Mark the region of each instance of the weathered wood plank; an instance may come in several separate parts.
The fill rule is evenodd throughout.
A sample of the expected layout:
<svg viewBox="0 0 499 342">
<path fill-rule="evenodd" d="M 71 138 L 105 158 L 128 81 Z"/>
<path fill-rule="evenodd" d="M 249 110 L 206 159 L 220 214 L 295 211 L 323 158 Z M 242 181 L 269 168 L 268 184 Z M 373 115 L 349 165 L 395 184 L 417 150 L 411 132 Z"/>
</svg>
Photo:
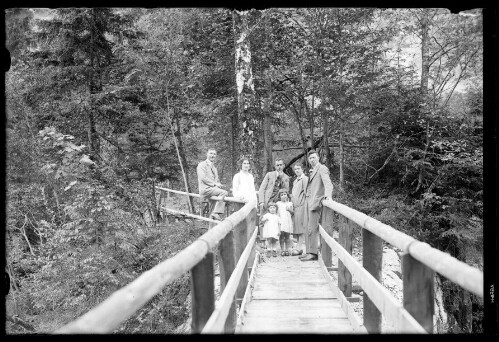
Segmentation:
<svg viewBox="0 0 499 342">
<path fill-rule="evenodd" d="M 254 300 L 248 304 L 247 313 L 244 319 L 244 324 L 238 330 L 243 333 L 307 333 L 315 333 L 353 332 L 353 329 L 345 314 L 336 300 Z"/>
<path fill-rule="evenodd" d="M 366 229 L 362 229 L 362 239 L 363 253 L 362 260 L 364 269 L 368 272 L 379 282 L 381 281 L 382 271 L 382 258 L 383 252 L 382 239 Z M 364 325 L 369 333 L 381 333 L 382 313 L 371 300 L 368 293 L 364 291 L 363 296 L 363 309 Z"/>
<path fill-rule="evenodd" d="M 320 290 L 312 291 L 307 291 L 307 293 L 303 293 L 304 291 L 303 289 L 298 291 L 291 291 L 288 293 L 282 293 L 282 291 L 259 291 L 255 289 L 253 295 L 253 300 L 278 299 L 334 299 L 337 297 L 332 293 L 324 293 Z"/>
<path fill-rule="evenodd" d="M 236 258 L 234 244 L 234 235 L 231 230 L 219 244 L 220 262 L 219 260 L 220 276 L 220 291 L 223 292 L 236 266 Z M 225 324 L 224 333 L 232 333 L 235 331 L 237 319 L 236 308 L 236 304 L 233 299 Z"/>
<path fill-rule="evenodd" d="M 304 333 L 308 334 L 321 333 L 335 334 L 342 333 L 352 333 L 353 331 L 352 327 L 346 318 L 340 319 L 333 319 L 329 318 L 323 319 L 314 318 L 310 320 L 305 319 L 299 320 L 281 320 L 277 318 L 275 320 L 271 320 L 263 318 L 249 318 L 241 329 L 242 333 Z"/>
<path fill-rule="evenodd" d="M 263 263 L 258 264 L 254 287 L 252 291 L 251 302 L 247 303 L 245 311 L 236 331 L 242 333 L 352 333 L 354 330 L 348 319 L 328 281 L 323 275 L 318 261 L 304 263 L 295 257 L 270 259 Z"/>
<path fill-rule="evenodd" d="M 415 259 L 408 253 L 402 254 L 402 266 L 403 294 L 403 307 L 425 328 L 428 333 L 433 333 L 434 295 L 434 282 L 435 272 Z"/>
<path fill-rule="evenodd" d="M 247 232 L 248 236 L 247 237 L 247 241 L 249 240 L 254 229 L 258 229 L 257 215 L 257 211 L 255 207 L 246 218 Z M 254 263 L 255 258 L 256 254 L 256 250 L 257 249 L 253 248 L 250 254 L 247 265 L 248 268 L 251 268 Z M 249 270 L 248 273 L 249 275 Z"/>
<path fill-rule="evenodd" d="M 316 309 L 320 310 L 326 308 L 341 309 L 340 303 L 335 299 L 327 299 L 323 300 L 319 299 L 315 300 L 301 299 L 283 300 L 274 299 L 270 300 L 255 300 L 251 301 L 251 308 L 247 310 L 262 310 L 266 311 L 271 310 L 279 310 L 286 311 L 290 309 L 293 311 L 298 311 L 299 315 L 306 314 L 306 311 Z"/>
<path fill-rule="evenodd" d="M 201 332 L 213 311 L 215 306 L 214 283 L 214 258 L 213 253 L 210 252 L 196 265 L 190 270 L 191 280 L 191 314 L 192 312 L 191 329 L 192 334 Z"/>
<path fill-rule="evenodd" d="M 483 298 L 483 272 L 460 261 L 446 253 L 432 247 L 425 243 L 419 241 L 377 220 L 347 206 L 332 200 L 325 200 L 321 203 L 329 208 L 353 221 L 362 228 L 366 229 L 404 252 L 408 252 L 414 258 L 463 288 Z"/>
<path fill-rule="evenodd" d="M 248 231 L 247 218 L 239 223 L 239 224 L 234 227 L 234 246 L 235 258 L 237 262 L 245 249 L 248 241 Z M 242 299 L 244 296 L 248 281 L 248 273 L 245 267 L 245 272 L 243 272 L 237 288 L 236 295 L 236 299 Z M 236 203 L 232 204 L 233 209 L 236 211 L 240 210 L 243 206 L 243 204 Z M 254 224 L 253 226 L 249 228 L 255 228 Z M 254 211 L 252 210 L 249 215 Z M 253 233 L 253 230 L 250 232 Z"/>
<path fill-rule="evenodd" d="M 256 252 L 249 279 L 248 280 L 248 285 L 244 296 L 241 305 L 237 321 L 236 330 L 236 334 L 238 331 L 238 327 L 240 327 L 243 321 L 243 318 L 246 312 L 246 307 L 251 300 L 252 295 L 252 291 L 254 287 L 259 258 L 259 254 L 260 253 Z M 255 249 L 253 247 L 253 252 Z M 258 227 L 255 228 L 258 230 Z M 250 256 L 251 259 L 251 253 Z"/>
<path fill-rule="evenodd" d="M 245 219 L 254 207 L 254 202 L 250 202 L 240 210 L 215 226 L 173 257 L 163 261 L 141 275 L 129 284 L 116 291 L 103 302 L 76 320 L 69 323 L 54 332 L 56 334 L 87 333 L 110 333 L 156 295 L 161 292 L 165 285 L 179 278 L 202 260 L 237 223 Z"/>
<path fill-rule="evenodd" d="M 321 220 L 321 224 L 328 233 L 329 235 L 333 236 L 333 225 L 334 211 L 329 208 L 323 207 L 322 211 Z M 332 253 L 331 249 L 327 243 L 325 243 L 322 237 L 320 237 L 321 241 L 321 249 L 320 254 L 322 259 L 324 263 L 327 267 L 332 267 Z"/>
<path fill-rule="evenodd" d="M 353 229 L 351 221 L 339 214 L 339 234 L 338 239 L 341 246 L 351 255 L 352 251 L 352 247 Z M 352 293 L 352 278 L 351 274 L 339 259 L 338 264 L 338 287 L 343 293 L 346 297 L 350 297 Z"/>
<path fill-rule="evenodd" d="M 187 192 L 170 189 L 156 186 L 156 189 L 169 192 L 174 193 L 185 195 L 193 197 L 202 198 L 202 196 L 198 194 L 194 193 L 189 193 Z M 245 202 L 238 199 L 234 197 L 226 196 L 225 198 L 224 196 L 224 201 L 229 202 L 238 203 L 242 203 L 244 204 Z M 213 196 L 209 199 L 216 200 L 222 200 L 222 196 Z"/>
<path fill-rule="evenodd" d="M 338 303 L 342 308 L 344 313 L 346 313 L 349 321 L 352 326 L 353 330 L 357 333 L 367 333 L 367 331 L 363 325 L 360 318 L 354 310 L 347 299 L 341 291 L 333 284 L 333 280 L 323 262 L 319 262 L 324 277 L 328 282 L 331 288 L 337 297 Z"/>
<path fill-rule="evenodd" d="M 248 258 L 256 240 L 257 230 L 255 229 L 250 241 L 249 241 L 236 266 L 229 280 L 225 289 L 221 295 L 219 300 L 213 313 L 210 317 L 201 333 L 222 333 L 224 328 L 224 323 L 229 312 L 230 306 L 234 298 L 237 288 L 239 282 L 243 273 L 246 272 L 247 267 L 246 266 Z"/>
<path fill-rule="evenodd" d="M 174 214 L 181 215 L 188 217 L 194 218 L 195 219 L 204 221 L 217 224 L 221 221 L 218 221 L 208 218 L 198 215 L 187 213 L 180 211 L 171 209 L 164 207 L 160 207 L 160 211 Z"/>
<path fill-rule="evenodd" d="M 349 254 L 331 237 L 327 234 L 320 225 L 319 230 L 336 255 L 345 265 L 350 271 L 354 277 L 378 309 L 382 309 L 383 314 L 390 323 L 395 326 L 401 327 L 401 332 L 408 333 L 426 333 L 426 331 L 402 306 L 391 294 L 390 291 L 383 286 L 369 273 Z"/>
</svg>

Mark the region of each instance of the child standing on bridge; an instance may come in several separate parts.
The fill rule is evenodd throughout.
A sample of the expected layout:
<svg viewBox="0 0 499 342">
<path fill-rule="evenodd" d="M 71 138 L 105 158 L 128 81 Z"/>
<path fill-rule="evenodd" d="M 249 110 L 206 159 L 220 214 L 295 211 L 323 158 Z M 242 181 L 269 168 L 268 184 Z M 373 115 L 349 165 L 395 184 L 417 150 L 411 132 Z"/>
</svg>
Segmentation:
<svg viewBox="0 0 499 342">
<path fill-rule="evenodd" d="M 293 203 L 289 199 L 289 194 L 284 188 L 279 191 L 279 196 L 280 200 L 276 203 L 278 211 L 278 214 L 281 220 L 281 225 L 280 229 L 281 231 L 280 238 L 281 256 L 289 256 L 291 251 L 291 243 L 290 236 L 293 232 L 293 220 L 291 215 L 293 212 Z"/>
<path fill-rule="evenodd" d="M 266 256 L 270 257 L 271 252 L 274 257 L 278 256 L 277 255 L 276 246 L 276 241 L 279 239 L 281 222 L 279 215 L 277 215 L 277 205 L 273 202 L 269 202 L 268 207 L 269 212 L 263 215 L 260 222 L 264 223 L 262 237 L 266 242 Z"/>
</svg>

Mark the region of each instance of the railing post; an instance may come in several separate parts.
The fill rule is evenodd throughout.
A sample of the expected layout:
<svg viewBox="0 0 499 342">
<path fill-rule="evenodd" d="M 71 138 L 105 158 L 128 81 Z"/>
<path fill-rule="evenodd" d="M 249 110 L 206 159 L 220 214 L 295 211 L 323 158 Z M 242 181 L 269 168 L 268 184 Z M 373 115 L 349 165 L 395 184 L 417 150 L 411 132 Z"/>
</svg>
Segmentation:
<svg viewBox="0 0 499 342">
<path fill-rule="evenodd" d="M 257 222 L 257 210 L 255 207 L 250 213 L 246 219 L 247 231 L 247 242 L 250 239 L 258 223 Z M 251 268 L 254 262 L 255 256 L 256 255 L 255 248 L 253 247 L 247 262 L 247 268 L 248 278 L 251 271 Z M 255 244 L 256 246 L 256 241 Z"/>
<path fill-rule="evenodd" d="M 220 280 L 220 291 L 223 292 L 232 273 L 236 266 L 234 243 L 234 234 L 231 230 L 221 241 L 219 244 L 219 251 L 220 259 L 219 257 Z M 234 297 L 232 301 L 228 316 L 225 323 L 224 330 L 225 333 L 234 333 L 235 331 L 237 320 L 236 303 Z"/>
<path fill-rule="evenodd" d="M 213 253 L 208 252 L 202 260 L 190 270 L 191 280 L 191 304 L 192 316 L 191 329 L 192 333 L 200 333 L 214 310 L 215 305 L 214 288 L 214 258 Z"/>
<path fill-rule="evenodd" d="M 352 252 L 353 223 L 347 218 L 341 215 L 340 214 L 339 221 L 339 243 L 351 256 Z M 352 297 L 352 277 L 350 272 L 343 264 L 339 259 L 338 264 L 338 286 L 345 296 L 346 297 Z"/>
<path fill-rule="evenodd" d="M 403 300 L 403 306 L 425 329 L 429 333 L 433 333 L 434 296 L 434 282 L 435 272 L 414 258 L 409 253 L 404 253 L 401 258 L 402 260 Z"/>
<path fill-rule="evenodd" d="M 242 220 L 238 225 L 234 227 L 234 244 L 236 265 L 238 261 L 247 244 L 248 238 L 247 228 L 247 224 L 246 220 Z M 236 293 L 236 300 L 243 299 L 244 295 L 248 281 L 248 276 L 247 272 L 243 272 Z M 234 203 L 234 211 L 240 210 L 244 205 L 243 203 Z"/>
<path fill-rule="evenodd" d="M 333 221 L 334 215 L 332 210 L 324 206 L 322 210 L 323 210 L 321 218 L 321 225 L 326 232 L 332 237 L 333 235 Z M 331 247 L 327 244 L 322 236 L 320 236 L 321 249 L 320 253 L 324 264 L 327 268 L 332 267 L 332 252 Z"/>
<path fill-rule="evenodd" d="M 380 281 L 382 273 L 382 240 L 377 236 L 366 229 L 362 229 L 363 255 L 363 266 L 376 280 Z M 380 312 L 364 291 L 363 298 L 363 312 L 364 326 L 369 333 L 381 333 L 381 326 L 382 316 Z"/>
</svg>

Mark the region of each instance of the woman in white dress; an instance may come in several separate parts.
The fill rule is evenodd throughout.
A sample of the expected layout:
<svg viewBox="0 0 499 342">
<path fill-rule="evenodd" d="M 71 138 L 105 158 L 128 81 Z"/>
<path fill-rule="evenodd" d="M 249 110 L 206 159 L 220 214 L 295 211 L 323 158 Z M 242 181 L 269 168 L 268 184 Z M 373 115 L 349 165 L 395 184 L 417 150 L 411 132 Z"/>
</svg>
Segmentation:
<svg viewBox="0 0 499 342">
<path fill-rule="evenodd" d="M 250 168 L 250 163 L 249 159 L 243 159 L 240 172 L 234 175 L 233 179 L 232 188 L 233 197 L 237 198 L 243 201 L 248 202 L 253 199 L 255 200 L 255 208 L 257 205 L 257 198 L 253 175 L 249 172 Z"/>
</svg>

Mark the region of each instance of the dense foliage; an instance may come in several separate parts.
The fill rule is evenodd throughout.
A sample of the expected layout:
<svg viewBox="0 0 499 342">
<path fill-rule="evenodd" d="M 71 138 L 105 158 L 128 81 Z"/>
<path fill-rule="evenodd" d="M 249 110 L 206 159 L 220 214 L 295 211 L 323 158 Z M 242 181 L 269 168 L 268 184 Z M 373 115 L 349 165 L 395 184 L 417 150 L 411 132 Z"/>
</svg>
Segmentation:
<svg viewBox="0 0 499 342">
<path fill-rule="evenodd" d="M 278 8 L 243 13 L 220 9 L 146 9 L 72 8 L 52 10 L 6 9 L 6 37 L 13 64 L 6 74 L 7 149 L 6 244 L 7 269 L 13 282 L 7 301 L 7 315 L 29 322 L 35 331 L 51 331 L 74 319 L 153 266 L 182 249 L 204 230 L 187 222 L 165 225 L 158 211 L 156 186 L 169 184 L 178 189 L 197 192 L 195 168 L 209 146 L 218 148 L 218 169 L 224 184 L 230 184 L 240 156 L 252 150 L 253 170 L 258 184 L 272 157 L 281 156 L 290 167 L 295 161 L 307 162 L 303 155 L 312 146 L 319 150 L 323 162 L 330 168 L 335 189 L 334 198 L 476 267 L 483 268 L 482 41 L 481 13 L 478 9 L 463 16 L 435 9 L 311 8 L 292 9 Z M 119 332 L 173 333 L 188 317 L 189 280 L 187 275 L 174 282 L 119 328 Z M 450 318 L 448 332 L 481 332 L 482 301 L 443 279 L 445 305 Z M 250 59 L 244 66 L 251 79 L 243 97 L 238 92 L 239 46 L 243 40 Z M 27 328 L 10 320 L 6 331 L 20 333 Z M 175 205 L 192 208 L 184 199 L 175 199 Z M 263 151 L 274 146 L 272 154 Z"/>
</svg>

